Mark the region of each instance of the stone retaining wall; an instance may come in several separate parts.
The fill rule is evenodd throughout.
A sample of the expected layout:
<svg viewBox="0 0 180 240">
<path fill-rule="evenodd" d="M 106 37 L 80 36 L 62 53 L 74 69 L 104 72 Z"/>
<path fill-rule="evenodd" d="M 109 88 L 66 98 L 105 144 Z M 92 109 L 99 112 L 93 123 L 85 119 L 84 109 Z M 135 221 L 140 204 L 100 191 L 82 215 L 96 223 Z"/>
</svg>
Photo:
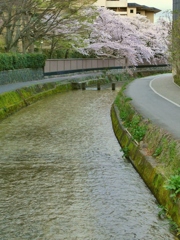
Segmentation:
<svg viewBox="0 0 180 240">
<path fill-rule="evenodd" d="M 18 69 L 6 71 L 1 71 L 0 74 L 0 85 L 8 84 L 10 83 L 21 82 L 25 82 L 30 81 L 43 79 L 44 77 L 43 69 L 39 68 L 40 69 L 32 69 L 28 68 L 26 69 Z"/>
</svg>

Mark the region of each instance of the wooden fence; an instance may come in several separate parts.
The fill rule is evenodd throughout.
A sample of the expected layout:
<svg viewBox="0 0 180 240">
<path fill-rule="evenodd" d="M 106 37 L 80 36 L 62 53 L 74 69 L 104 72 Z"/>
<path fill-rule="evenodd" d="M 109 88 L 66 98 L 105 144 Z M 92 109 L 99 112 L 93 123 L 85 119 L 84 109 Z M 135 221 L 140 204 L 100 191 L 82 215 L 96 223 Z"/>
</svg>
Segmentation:
<svg viewBox="0 0 180 240">
<path fill-rule="evenodd" d="M 113 68 L 118 69 L 116 68 L 121 68 L 125 67 L 125 60 L 123 59 L 48 59 L 45 64 L 44 71 L 44 75 L 56 75 L 66 73 L 76 72 L 83 71 L 97 70 L 104 69 Z"/>
<path fill-rule="evenodd" d="M 44 76 L 54 75 L 58 75 L 67 73 L 80 72 L 97 70 L 108 69 L 122 69 L 126 67 L 126 63 L 125 59 L 48 59 L 45 64 L 44 71 Z M 165 66 L 168 64 L 161 62 L 160 61 L 157 65 L 153 65 L 147 62 L 143 64 L 140 64 L 136 67 L 140 68 L 145 67 L 150 67 Z"/>
</svg>

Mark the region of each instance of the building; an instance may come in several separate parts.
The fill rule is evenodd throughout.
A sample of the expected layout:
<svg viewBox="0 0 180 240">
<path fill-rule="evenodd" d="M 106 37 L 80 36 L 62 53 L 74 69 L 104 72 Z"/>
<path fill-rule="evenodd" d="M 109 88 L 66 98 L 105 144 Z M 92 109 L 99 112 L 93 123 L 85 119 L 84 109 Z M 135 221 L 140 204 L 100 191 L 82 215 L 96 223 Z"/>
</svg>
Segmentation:
<svg viewBox="0 0 180 240">
<path fill-rule="evenodd" d="M 180 1 L 178 0 L 173 0 L 173 19 L 175 20 L 178 16 L 180 13 Z"/>
<path fill-rule="evenodd" d="M 155 14 L 161 11 L 161 10 L 158 9 L 153 7 L 149 7 L 144 5 L 140 5 L 135 3 L 128 3 L 127 0 L 96 0 L 98 1 L 94 4 L 97 6 L 105 7 L 114 11 L 118 14 L 125 16 L 132 17 L 136 15 L 136 14 L 140 14 L 147 17 L 151 22 L 154 22 L 154 14 Z M 177 1 L 179 0 L 175 0 Z"/>
</svg>

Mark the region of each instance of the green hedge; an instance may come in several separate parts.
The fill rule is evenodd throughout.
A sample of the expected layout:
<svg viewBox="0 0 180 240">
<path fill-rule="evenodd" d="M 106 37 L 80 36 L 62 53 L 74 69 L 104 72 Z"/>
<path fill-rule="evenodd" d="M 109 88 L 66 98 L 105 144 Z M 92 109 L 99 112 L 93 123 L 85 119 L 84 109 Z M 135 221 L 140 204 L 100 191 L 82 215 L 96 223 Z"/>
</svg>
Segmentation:
<svg viewBox="0 0 180 240">
<path fill-rule="evenodd" d="M 37 53 L 29 54 L 12 54 L 0 53 L 0 71 L 9 70 L 20 69 L 27 68 L 31 68 L 35 69 L 39 68 L 43 68 L 45 63 L 46 57 L 45 55 Z"/>
</svg>

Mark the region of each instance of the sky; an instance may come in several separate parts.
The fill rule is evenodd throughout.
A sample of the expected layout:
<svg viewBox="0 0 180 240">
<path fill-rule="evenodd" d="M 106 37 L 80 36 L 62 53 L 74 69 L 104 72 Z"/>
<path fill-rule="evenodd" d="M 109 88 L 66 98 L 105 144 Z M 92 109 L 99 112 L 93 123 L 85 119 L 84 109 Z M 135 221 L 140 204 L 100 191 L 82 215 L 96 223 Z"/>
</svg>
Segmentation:
<svg viewBox="0 0 180 240">
<path fill-rule="evenodd" d="M 136 3 L 141 5 L 145 5 L 149 7 L 154 7 L 159 9 L 163 11 L 161 12 L 156 14 L 155 16 L 155 20 L 160 16 L 163 14 L 161 13 L 168 10 L 172 10 L 172 5 L 173 0 L 128 0 L 128 3 Z"/>
</svg>

